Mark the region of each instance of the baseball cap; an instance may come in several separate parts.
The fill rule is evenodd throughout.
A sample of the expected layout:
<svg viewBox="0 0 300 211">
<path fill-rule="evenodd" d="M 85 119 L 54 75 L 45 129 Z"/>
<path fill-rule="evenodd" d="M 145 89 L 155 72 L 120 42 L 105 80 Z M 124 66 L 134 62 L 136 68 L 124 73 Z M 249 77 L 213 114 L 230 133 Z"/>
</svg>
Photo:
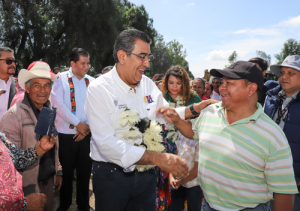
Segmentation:
<svg viewBox="0 0 300 211">
<path fill-rule="evenodd" d="M 246 79 L 251 82 L 256 83 L 259 91 L 263 91 L 262 90 L 264 83 L 264 78 L 261 69 L 254 63 L 249 62 L 245 61 L 238 61 L 229 66 L 226 70 L 216 69 L 211 69 L 209 74 L 215 77 L 221 78 L 225 76 L 232 79 Z"/>
<path fill-rule="evenodd" d="M 290 55 L 292 56 L 287 56 L 283 62 L 279 65 L 272 65 L 271 64 L 270 69 L 277 77 L 281 77 L 280 76 L 281 67 L 289 67 L 297 70 L 300 71 L 300 55 Z"/>
</svg>

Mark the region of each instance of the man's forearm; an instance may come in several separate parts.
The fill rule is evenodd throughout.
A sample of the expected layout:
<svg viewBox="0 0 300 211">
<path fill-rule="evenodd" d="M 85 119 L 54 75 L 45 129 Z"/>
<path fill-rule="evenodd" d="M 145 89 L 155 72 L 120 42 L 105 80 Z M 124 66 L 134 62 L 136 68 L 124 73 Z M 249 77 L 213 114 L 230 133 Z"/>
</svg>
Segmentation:
<svg viewBox="0 0 300 211">
<path fill-rule="evenodd" d="M 274 211 L 293 211 L 294 203 L 294 194 L 286 194 L 274 193 Z"/>
<path fill-rule="evenodd" d="M 145 165 L 156 165 L 158 164 L 154 164 L 154 160 L 157 160 L 158 152 L 157 152 L 146 150 L 143 156 L 142 157 L 136 164 Z"/>
<path fill-rule="evenodd" d="M 182 135 L 190 139 L 192 139 L 194 135 L 194 133 L 192 129 L 192 125 L 191 122 L 189 122 L 185 120 L 182 119 L 177 122 L 175 123 L 174 124 L 179 131 L 180 131 Z"/>
</svg>

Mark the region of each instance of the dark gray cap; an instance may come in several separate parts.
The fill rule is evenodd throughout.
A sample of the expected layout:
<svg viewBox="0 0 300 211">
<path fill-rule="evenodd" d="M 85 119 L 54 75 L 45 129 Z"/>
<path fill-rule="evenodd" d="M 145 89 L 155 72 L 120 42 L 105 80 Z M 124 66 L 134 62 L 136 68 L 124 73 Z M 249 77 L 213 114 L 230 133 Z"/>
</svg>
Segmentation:
<svg viewBox="0 0 300 211">
<path fill-rule="evenodd" d="M 251 82 L 256 83 L 258 87 L 258 90 L 262 91 L 262 90 L 264 83 L 264 78 L 261 69 L 254 63 L 249 62 L 245 61 L 238 61 L 234 63 L 227 69 L 226 70 L 216 69 L 211 69 L 209 74 L 215 77 L 221 78 L 225 76 L 232 79 L 246 79 Z"/>
<path fill-rule="evenodd" d="M 282 64 L 278 65 L 272 65 L 271 64 L 270 69 L 279 79 L 280 75 L 281 67 L 289 67 L 297 70 L 300 71 L 300 55 L 291 55 L 286 57 Z"/>
</svg>

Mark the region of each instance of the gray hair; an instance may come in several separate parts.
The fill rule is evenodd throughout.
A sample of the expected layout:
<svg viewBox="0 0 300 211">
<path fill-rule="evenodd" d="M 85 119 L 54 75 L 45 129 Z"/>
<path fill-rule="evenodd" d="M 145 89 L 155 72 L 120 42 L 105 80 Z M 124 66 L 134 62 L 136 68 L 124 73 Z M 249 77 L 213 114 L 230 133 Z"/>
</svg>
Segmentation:
<svg viewBox="0 0 300 211">
<path fill-rule="evenodd" d="M 212 81 L 212 83 L 216 82 L 214 81 L 218 79 L 222 81 L 222 78 L 214 77 Z"/>
<path fill-rule="evenodd" d="M 109 70 L 109 71 L 114 67 L 112 66 L 106 66 L 106 67 L 102 69 L 102 71 L 103 75 L 105 71 Z"/>
<path fill-rule="evenodd" d="M 196 78 L 192 81 L 202 81 L 202 82 L 205 87 L 206 80 L 202 78 L 196 77 L 198 78 Z"/>
<path fill-rule="evenodd" d="M 118 58 L 117 53 L 119 50 L 123 50 L 128 53 L 127 54 L 129 57 L 130 55 L 130 54 L 134 48 L 135 41 L 138 39 L 139 39 L 149 44 L 149 46 L 152 42 L 151 38 L 144 32 L 136 29 L 129 29 L 121 32 L 117 37 L 114 45 L 113 56 L 116 63 L 120 62 L 119 61 Z"/>
<path fill-rule="evenodd" d="M 11 48 L 7 47 L 0 47 L 0 58 L 2 56 L 1 53 L 2 52 L 9 52 L 13 54 L 14 52 Z"/>
</svg>

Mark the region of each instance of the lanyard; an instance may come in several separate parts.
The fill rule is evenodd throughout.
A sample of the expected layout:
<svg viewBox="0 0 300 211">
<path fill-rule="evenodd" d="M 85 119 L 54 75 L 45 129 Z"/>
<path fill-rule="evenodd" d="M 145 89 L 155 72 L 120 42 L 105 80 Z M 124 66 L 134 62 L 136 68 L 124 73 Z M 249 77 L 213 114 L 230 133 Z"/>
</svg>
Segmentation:
<svg viewBox="0 0 300 211">
<path fill-rule="evenodd" d="M 288 109 L 289 105 L 293 102 L 295 98 L 292 99 L 286 106 L 282 111 L 283 98 L 280 98 L 280 104 L 278 110 L 278 114 L 277 118 L 275 122 L 279 125 L 279 124 L 281 120 L 281 117 L 284 122 L 285 122 L 287 117 L 287 115 L 284 117 L 283 117 Z"/>
</svg>

